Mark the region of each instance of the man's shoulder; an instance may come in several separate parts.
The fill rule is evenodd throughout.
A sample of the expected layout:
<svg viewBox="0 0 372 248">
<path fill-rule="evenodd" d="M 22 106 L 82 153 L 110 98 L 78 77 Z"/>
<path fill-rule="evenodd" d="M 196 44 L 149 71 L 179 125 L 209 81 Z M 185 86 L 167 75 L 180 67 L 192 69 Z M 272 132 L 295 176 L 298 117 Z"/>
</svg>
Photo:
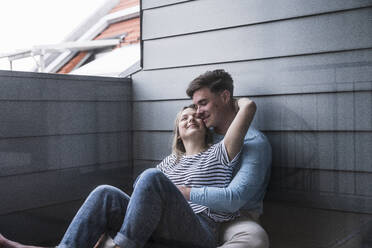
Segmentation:
<svg viewBox="0 0 372 248">
<path fill-rule="evenodd" d="M 249 163 L 251 163 L 247 161 L 255 161 L 256 164 L 258 160 L 263 166 L 266 165 L 267 168 L 271 163 L 271 155 L 272 149 L 269 141 L 265 134 L 253 127 L 250 127 L 245 137 L 244 142 L 244 143 L 241 155 L 243 159 Z"/>
<path fill-rule="evenodd" d="M 259 142 L 266 142 L 268 141 L 267 138 L 264 133 L 263 133 L 254 127 L 251 126 L 247 132 L 244 138 L 244 144 L 254 142 L 254 141 Z"/>
<path fill-rule="evenodd" d="M 264 133 L 263 133 L 256 128 L 252 126 L 250 126 L 244 138 L 244 144 L 256 143 L 259 142 L 259 143 L 264 142 L 264 143 L 268 142 L 268 140 Z M 213 136 L 213 143 L 215 144 L 221 141 L 224 137 L 224 135 L 216 134 L 218 133 L 213 132 L 213 128 L 212 130 Z"/>
</svg>

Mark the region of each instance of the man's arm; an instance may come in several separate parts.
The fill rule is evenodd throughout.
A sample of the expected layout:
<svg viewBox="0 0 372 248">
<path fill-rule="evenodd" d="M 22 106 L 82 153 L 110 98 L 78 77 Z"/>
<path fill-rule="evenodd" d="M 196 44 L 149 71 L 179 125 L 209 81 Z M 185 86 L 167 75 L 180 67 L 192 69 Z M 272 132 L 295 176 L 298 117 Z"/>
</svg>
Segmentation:
<svg viewBox="0 0 372 248">
<path fill-rule="evenodd" d="M 238 210 L 243 206 L 247 204 L 247 207 L 256 207 L 257 203 L 261 201 L 266 190 L 266 188 L 270 171 L 271 159 L 271 147 L 266 137 L 262 134 L 258 132 L 257 136 L 250 140 L 246 141 L 243 147 L 241 159 L 241 165 L 239 170 L 227 188 L 222 188 L 213 187 L 191 188 L 189 196 L 191 202 L 209 207 L 212 211 L 234 212 Z M 187 197 L 187 190 L 186 192 L 185 197 Z"/>
</svg>

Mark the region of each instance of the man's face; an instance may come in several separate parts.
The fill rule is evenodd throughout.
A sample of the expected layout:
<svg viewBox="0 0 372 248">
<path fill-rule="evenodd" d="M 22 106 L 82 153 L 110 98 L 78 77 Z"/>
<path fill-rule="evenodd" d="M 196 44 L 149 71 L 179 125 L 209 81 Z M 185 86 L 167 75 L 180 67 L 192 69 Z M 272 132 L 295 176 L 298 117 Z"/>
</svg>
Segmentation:
<svg viewBox="0 0 372 248">
<path fill-rule="evenodd" d="M 223 117 L 219 113 L 223 107 L 224 103 L 220 94 L 216 93 L 212 93 L 209 88 L 205 87 L 194 92 L 192 100 L 195 105 L 197 105 L 197 114 L 199 118 L 201 118 L 207 127 L 217 127 Z"/>
</svg>

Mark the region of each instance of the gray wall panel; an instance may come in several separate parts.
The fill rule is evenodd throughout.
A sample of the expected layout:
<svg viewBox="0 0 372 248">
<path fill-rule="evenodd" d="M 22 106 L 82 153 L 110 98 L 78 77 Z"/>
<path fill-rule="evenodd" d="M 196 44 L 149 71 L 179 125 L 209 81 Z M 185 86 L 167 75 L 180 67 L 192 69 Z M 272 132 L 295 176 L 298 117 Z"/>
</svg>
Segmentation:
<svg viewBox="0 0 372 248">
<path fill-rule="evenodd" d="M 358 195 L 362 195 L 371 197 L 372 193 L 372 182 L 371 177 L 372 179 L 372 174 L 370 173 L 364 173 L 357 177 L 356 180 L 355 184 L 356 186 L 356 192 Z M 372 205 L 370 205 L 370 206 L 372 210 Z"/>
<path fill-rule="evenodd" d="M 305 208 L 281 202 L 271 202 L 267 201 L 265 204 L 265 213 L 261 219 L 264 227 L 268 233 L 270 238 L 270 247 L 286 248 L 291 247 L 311 248 L 320 247 L 329 247 L 346 248 L 367 247 L 371 245 L 370 235 L 370 231 L 372 227 L 372 215 L 332 211 L 321 209 L 317 209 Z M 282 227 L 285 222 L 285 228 Z"/>
<path fill-rule="evenodd" d="M 302 207 L 330 209 L 336 210 L 358 212 L 372 214 L 372 200 L 370 192 L 366 194 L 358 191 L 357 184 L 371 191 L 370 179 L 367 179 L 371 173 L 356 173 L 352 171 L 347 171 L 314 170 L 295 168 L 273 167 L 268 192 L 266 196 L 266 200 L 273 201 L 282 201 L 292 203 Z"/>
<path fill-rule="evenodd" d="M 353 92 L 337 93 L 317 94 L 263 97 L 254 98 L 260 110 L 255 118 L 259 128 L 263 130 L 328 130 L 343 131 L 347 130 L 352 131 L 371 131 L 372 127 L 371 110 L 370 110 L 372 95 L 370 90 L 365 92 Z"/>
<path fill-rule="evenodd" d="M 353 194 L 344 194 L 346 195 L 338 194 L 326 193 L 318 192 L 314 192 L 292 191 L 288 189 L 283 189 L 276 191 L 270 191 L 267 193 L 266 200 L 271 201 L 279 201 L 291 203 L 295 204 L 302 207 L 311 208 L 320 208 L 324 209 L 345 211 L 359 213 L 365 213 L 372 214 L 371 208 L 372 204 L 372 200 L 371 197 L 362 196 L 358 196 Z"/>
<path fill-rule="evenodd" d="M 0 181 L 0 194 L 2 198 L 2 203 L 0 206 L 0 216 L 8 213 L 67 202 L 74 200 L 79 200 L 86 197 L 89 192 L 97 185 L 108 184 L 124 187 L 131 183 L 132 175 L 131 167 L 129 161 L 122 162 L 114 163 L 106 169 L 105 166 L 93 166 L 87 167 L 53 171 L 43 173 L 19 175 L 7 177 L 2 177 Z"/>
<path fill-rule="evenodd" d="M 17 137 L 47 135 L 55 135 L 79 133 L 106 132 L 130 130 L 131 124 L 128 117 L 131 113 L 131 103 L 126 101 L 118 102 L 51 102 L 5 101 L 0 104 L 0 111 L 3 115 L 1 119 L 0 133 L 1 137 Z"/>
<path fill-rule="evenodd" d="M 187 106 L 192 103 L 191 100 L 182 100 L 178 101 L 163 101 L 151 102 L 153 101 L 145 102 L 137 102 L 133 103 L 133 130 L 161 130 L 166 131 L 173 130 L 174 126 L 174 122 L 177 114 L 184 106 Z"/>
<path fill-rule="evenodd" d="M 118 161 L 129 160 L 131 157 L 130 149 L 128 149 L 131 145 L 131 132 L 116 133 L 87 134 L 37 137 L 30 138 L 0 139 L 0 179 L 5 176 L 10 175 L 33 173 L 44 171 L 53 170 L 91 165 L 97 165 L 101 163 L 108 163 Z"/>
<path fill-rule="evenodd" d="M 308 168 L 321 169 L 336 170 L 357 171 L 372 172 L 372 156 L 367 147 L 371 147 L 372 137 L 372 132 L 268 132 L 267 135 L 273 148 L 273 166 L 296 168 Z M 358 149 L 360 147 L 364 147 L 366 149 Z"/>
<path fill-rule="evenodd" d="M 361 197 L 365 196 L 370 197 L 372 196 L 372 189 L 370 180 L 368 180 L 368 176 L 371 176 L 369 172 L 338 171 L 336 170 L 311 169 L 294 167 L 278 167 L 274 166 L 272 169 L 269 191 L 294 191 L 306 193 L 307 192 L 311 192 L 321 194 L 326 194 L 330 193 L 343 196 L 352 195 Z"/>
<path fill-rule="evenodd" d="M 157 164 L 158 164 L 162 161 L 156 160 L 134 160 L 133 163 L 133 178 L 134 180 L 145 170 L 149 168 L 155 168 Z"/>
<path fill-rule="evenodd" d="M 28 210 L 27 211 L 17 212 L 0 216 L 0 229 L 3 235 L 8 238 L 24 244 L 33 245 L 40 245 L 48 247 L 56 246 L 63 236 L 69 224 L 81 205 L 83 201 L 75 201 L 66 203 Z"/>
<path fill-rule="evenodd" d="M 369 130 L 372 126 L 372 91 L 370 91 L 370 94 L 367 94 L 355 95 L 353 99 L 355 105 L 355 109 L 359 111 L 355 111 L 355 115 L 353 119 L 356 127 L 356 129 L 360 129 Z"/>
<path fill-rule="evenodd" d="M 372 173 L 363 173 L 357 172 L 353 173 L 342 171 L 317 171 L 312 173 L 315 175 L 312 178 L 312 191 L 327 192 L 338 192 L 342 194 L 356 195 L 363 196 L 372 197 L 372 183 L 370 179 Z"/>
<path fill-rule="evenodd" d="M 371 150 L 372 146 L 372 139 L 371 134 L 370 132 L 366 132 L 366 133 L 358 135 L 356 135 L 352 138 L 350 139 L 354 142 L 355 140 L 354 152 L 355 160 L 355 164 L 359 165 L 359 168 L 354 168 L 357 170 L 360 168 L 364 168 L 367 171 L 371 171 L 372 167 L 372 154 Z M 370 174 L 370 181 L 372 181 L 372 174 Z"/>
<path fill-rule="evenodd" d="M 144 50 L 143 63 L 144 69 L 151 69 L 225 62 L 258 59 L 335 51 L 353 49 L 370 48 L 372 44 L 372 37 L 370 33 L 372 26 L 372 8 L 342 12 L 326 15 L 287 20 L 283 21 L 216 31 L 147 41 L 144 42 Z"/>
<path fill-rule="evenodd" d="M 162 160 L 171 153 L 172 137 L 172 132 L 133 132 L 133 159 L 157 160 Z"/>
<path fill-rule="evenodd" d="M 15 218 L 15 213 L 24 216 L 32 209 L 40 209 L 53 205 L 57 207 L 75 200 L 82 200 L 96 186 L 102 184 L 110 184 L 124 188 L 132 184 L 132 141 L 131 126 L 132 122 L 131 93 L 131 79 L 76 76 L 50 74 L 0 71 L 0 172 L 0 217 L 9 216 L 1 219 L 1 233 L 11 233 Z M 36 220 L 46 217 L 34 210 L 35 217 L 23 219 L 39 227 L 44 226 L 45 239 L 36 241 L 47 242 L 56 237 L 55 230 L 65 227 L 65 223 L 55 222 L 49 225 L 50 229 L 45 229 L 45 222 Z M 60 218 L 65 213 L 55 210 L 53 220 Z M 33 229 L 31 233 L 35 245 L 36 236 L 42 233 Z M 14 237 L 26 237 L 21 232 Z M 46 218 L 46 222 L 51 221 L 50 217 Z"/>
<path fill-rule="evenodd" d="M 199 66 L 149 71 L 143 71 L 133 76 L 133 98 L 135 101 L 146 100 L 161 100 L 180 99 L 187 98 L 185 91 L 190 81 L 207 70 L 221 69 L 222 68 L 229 72 L 233 76 L 235 87 L 235 95 L 240 96 L 246 96 L 280 94 L 311 93 L 322 92 L 334 92 L 360 90 L 372 90 L 372 50 L 362 50 L 360 51 L 354 51 L 283 58 L 270 59 L 233 63 L 228 63 L 205 66 Z"/>
<path fill-rule="evenodd" d="M 201 1 L 193 1 L 180 5 L 173 5 L 166 8 L 157 8 L 143 12 L 143 38 L 144 40 L 188 33 L 224 28 L 270 21 L 288 18 L 298 17 L 322 13 L 369 6 L 372 4 L 372 1 L 366 0 L 351 1 L 347 0 L 337 1 L 338 0 L 324 1 L 320 0 L 312 1 L 301 0 L 295 1 L 287 0 L 277 1 L 273 0 L 265 1 L 255 1 L 237 0 L 233 1 L 217 0 L 205 0 Z"/>
<path fill-rule="evenodd" d="M 364 92 L 353 92 L 331 93 L 296 95 L 285 95 L 273 96 L 251 97 L 256 101 L 258 108 L 254 123 L 259 129 L 268 131 L 277 130 L 313 130 L 326 131 L 333 130 L 344 131 L 348 130 L 363 131 L 372 131 L 371 105 L 372 101 L 372 91 L 366 91 Z M 133 105 L 134 110 L 133 121 L 133 126 L 135 130 L 173 130 L 176 113 L 191 102 L 190 100 L 171 100 L 167 101 L 157 101 L 135 102 Z"/>
<path fill-rule="evenodd" d="M 142 0 L 142 9 L 154 8 L 158 7 L 167 6 L 167 5 L 179 3 L 191 1 L 192 0 Z"/>
<path fill-rule="evenodd" d="M 0 71 L 0 100 L 35 100 L 72 101 L 117 101 L 130 100 L 131 96 L 131 85 L 129 79 L 119 78 L 96 77 L 54 74 L 4 71 Z"/>
</svg>

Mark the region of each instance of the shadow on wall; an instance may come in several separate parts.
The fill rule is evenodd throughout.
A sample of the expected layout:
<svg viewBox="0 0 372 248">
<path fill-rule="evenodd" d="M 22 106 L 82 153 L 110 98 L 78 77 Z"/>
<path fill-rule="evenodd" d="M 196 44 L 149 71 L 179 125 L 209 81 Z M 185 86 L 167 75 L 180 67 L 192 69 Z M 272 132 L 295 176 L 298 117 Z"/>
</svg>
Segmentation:
<svg viewBox="0 0 372 248">
<path fill-rule="evenodd" d="M 256 121 L 257 126 L 266 133 L 271 143 L 273 152 L 272 172 L 267 196 L 265 200 L 265 213 L 263 217 L 263 223 L 270 236 L 271 244 L 278 248 L 283 247 L 313 248 L 318 247 L 337 248 L 372 247 L 371 237 L 372 225 L 372 215 L 369 214 L 371 210 L 368 201 L 363 201 L 363 196 L 357 192 L 357 178 L 355 168 L 363 169 L 359 163 L 354 160 L 355 155 L 355 147 L 358 143 L 357 136 L 353 131 L 335 131 L 338 123 L 332 122 L 328 123 L 334 129 L 323 130 L 317 125 L 323 121 L 321 119 L 309 124 L 309 115 L 304 112 L 295 111 L 278 101 L 273 104 L 265 104 L 263 99 L 257 99 L 263 105 Z M 335 106 L 331 113 L 336 113 L 339 106 Z M 358 156 L 366 157 L 366 154 L 359 152 Z"/>
<path fill-rule="evenodd" d="M 312 128 L 303 117 L 296 112 L 288 108 L 279 102 L 273 102 L 270 104 L 264 103 L 265 99 L 258 99 L 258 103 L 261 108 L 256 120 L 255 125 L 267 135 L 272 147 L 272 170 L 269 191 L 281 191 L 286 192 L 287 190 L 306 191 L 311 191 L 318 187 L 314 186 L 314 182 L 313 177 L 320 168 L 320 144 L 322 141 L 322 135 L 315 131 L 311 131 Z"/>
</svg>

